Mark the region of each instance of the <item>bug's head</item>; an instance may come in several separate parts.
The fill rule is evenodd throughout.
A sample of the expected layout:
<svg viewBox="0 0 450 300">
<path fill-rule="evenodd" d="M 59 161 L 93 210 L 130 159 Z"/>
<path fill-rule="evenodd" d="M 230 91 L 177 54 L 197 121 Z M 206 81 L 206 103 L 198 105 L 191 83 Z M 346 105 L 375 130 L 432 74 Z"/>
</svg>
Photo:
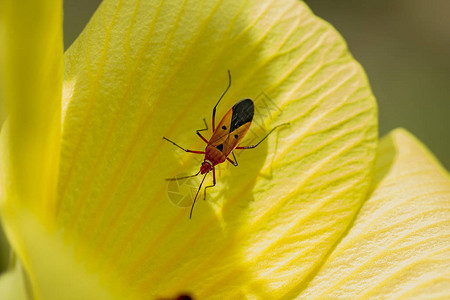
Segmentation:
<svg viewBox="0 0 450 300">
<path fill-rule="evenodd" d="M 212 163 L 210 161 L 206 160 L 202 163 L 202 164 L 200 168 L 201 174 L 204 174 L 210 172 L 212 168 Z"/>
</svg>

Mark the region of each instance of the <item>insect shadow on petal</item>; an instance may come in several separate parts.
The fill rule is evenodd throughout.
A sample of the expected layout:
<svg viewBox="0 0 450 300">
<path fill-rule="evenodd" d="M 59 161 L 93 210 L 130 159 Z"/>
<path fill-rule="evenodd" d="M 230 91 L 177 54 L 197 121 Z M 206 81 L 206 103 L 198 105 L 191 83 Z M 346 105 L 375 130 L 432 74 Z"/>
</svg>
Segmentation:
<svg viewBox="0 0 450 300">
<path fill-rule="evenodd" d="M 213 184 L 204 188 L 204 199 L 206 199 L 206 192 L 208 188 L 212 188 L 216 185 L 215 166 L 227 161 L 235 166 L 239 166 L 233 151 L 236 149 L 251 149 L 255 148 L 260 144 L 276 129 L 282 126 L 289 125 L 289 123 L 284 123 L 274 127 L 256 144 L 248 146 L 239 146 L 239 144 L 249 129 L 253 119 L 254 113 L 254 104 L 251 98 L 246 98 L 239 101 L 227 112 L 216 127 L 215 120 L 216 108 L 231 86 L 231 74 L 228 69 L 228 74 L 229 82 L 227 87 L 214 107 L 212 114 L 212 129 L 213 133 L 209 141 L 200 133 L 209 129 L 205 119 L 204 118 L 205 128 L 196 131 L 197 134 L 207 145 L 204 151 L 189 150 L 182 147 L 173 141 L 165 137 L 162 138 L 186 152 L 205 155 L 199 171 L 195 174 L 188 176 L 173 178 L 167 178 L 168 181 L 175 181 L 198 176 L 199 174 L 204 175 L 198 188 L 193 202 L 191 208 L 189 218 L 192 218 L 193 209 L 206 176 L 212 171 L 213 179 Z M 233 160 L 229 158 L 230 154 L 233 156 Z"/>
</svg>

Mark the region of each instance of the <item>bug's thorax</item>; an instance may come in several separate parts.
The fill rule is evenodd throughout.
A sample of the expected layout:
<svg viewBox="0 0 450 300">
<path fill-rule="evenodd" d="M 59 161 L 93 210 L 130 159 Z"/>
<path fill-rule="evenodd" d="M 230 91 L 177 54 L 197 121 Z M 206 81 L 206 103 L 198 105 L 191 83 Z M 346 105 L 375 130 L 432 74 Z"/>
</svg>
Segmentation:
<svg viewBox="0 0 450 300">
<path fill-rule="evenodd" d="M 212 145 L 208 145 L 205 150 L 205 161 L 208 161 L 212 163 L 212 166 L 214 166 L 223 162 L 226 160 L 226 157 L 223 152 L 220 151 L 217 147 Z"/>
</svg>

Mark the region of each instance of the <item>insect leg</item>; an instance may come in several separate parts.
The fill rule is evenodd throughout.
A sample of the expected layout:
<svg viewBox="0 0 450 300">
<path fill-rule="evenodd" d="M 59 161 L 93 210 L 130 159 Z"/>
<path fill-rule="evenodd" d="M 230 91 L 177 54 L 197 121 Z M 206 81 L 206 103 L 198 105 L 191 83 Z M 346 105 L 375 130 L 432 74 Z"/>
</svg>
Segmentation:
<svg viewBox="0 0 450 300">
<path fill-rule="evenodd" d="M 224 96 L 227 92 L 231 85 L 231 74 L 229 69 L 228 71 L 229 83 L 226 89 L 216 104 L 213 109 L 212 122 L 212 130 L 215 131 L 215 118 L 216 108 Z"/>
<path fill-rule="evenodd" d="M 215 173 L 215 169 L 213 166 L 212 170 L 213 174 L 213 184 L 209 186 L 206 186 L 204 190 L 204 200 L 206 200 L 206 189 L 209 188 L 214 187 L 216 184 Z"/>
<path fill-rule="evenodd" d="M 285 123 L 281 124 L 275 127 L 268 133 L 266 135 L 263 139 L 256 144 L 254 145 L 249 146 L 237 147 L 234 149 L 251 149 L 256 147 L 268 137 L 273 131 L 279 127 L 289 125 L 289 123 Z"/>
<path fill-rule="evenodd" d="M 202 129 L 196 131 L 197 135 L 205 142 L 208 143 L 208 140 L 201 135 L 200 132 L 200 131 L 204 131 L 208 130 L 208 126 L 205 117 L 203 120 L 205 124 L 206 128 Z"/>
<path fill-rule="evenodd" d="M 180 146 L 174 142 L 170 140 L 165 137 L 162 138 L 168 141 L 179 148 L 186 152 L 194 153 L 199 154 L 205 154 L 205 152 L 204 151 L 200 151 L 190 150 L 184 148 Z"/>
<path fill-rule="evenodd" d="M 195 195 L 194 201 L 191 207 L 190 216 L 189 218 L 191 219 L 192 217 L 193 209 L 198 195 L 204 181 L 208 173 L 206 173 L 202 180 L 200 185 L 197 191 L 196 196 Z"/>
<path fill-rule="evenodd" d="M 234 153 L 233 151 L 232 153 L 234 160 L 233 162 L 230 158 L 227 157 L 227 160 L 235 166 L 238 166 L 238 163 Z"/>
<path fill-rule="evenodd" d="M 175 181 L 189 178 L 194 177 L 195 177 L 200 174 L 201 171 L 197 172 L 196 174 L 187 176 L 180 177 L 170 178 L 166 178 L 166 181 Z"/>
</svg>

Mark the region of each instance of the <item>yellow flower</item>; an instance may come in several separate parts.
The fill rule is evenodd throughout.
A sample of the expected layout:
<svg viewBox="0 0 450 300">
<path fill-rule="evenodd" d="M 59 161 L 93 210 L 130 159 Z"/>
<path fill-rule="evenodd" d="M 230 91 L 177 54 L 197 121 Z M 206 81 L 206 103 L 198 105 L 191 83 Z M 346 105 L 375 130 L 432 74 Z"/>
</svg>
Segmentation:
<svg viewBox="0 0 450 300">
<path fill-rule="evenodd" d="M 376 104 L 362 69 L 349 54 L 342 39 L 331 26 L 314 16 L 304 3 L 293 0 L 263 1 L 185 1 L 105 0 L 81 35 L 64 55 L 64 76 L 60 0 L 4 0 L 1 4 L 1 91 L 8 108 L 8 119 L 1 130 L 2 222 L 20 263 L 0 281 L 1 298 L 67 299 L 159 299 L 188 294 L 197 299 L 232 299 L 351 298 L 371 296 L 393 297 L 419 295 L 448 296 L 448 252 L 450 183 L 448 175 L 412 136 L 399 129 L 381 141 L 378 153 Z M 257 109 L 253 126 L 243 144 L 251 144 L 276 124 L 290 122 L 290 127 L 281 128 L 256 149 L 237 152 L 239 167 L 219 166 L 217 186 L 208 190 L 208 201 L 199 201 L 190 221 L 189 207 L 178 201 L 176 190 L 163 179 L 183 173 L 192 174 L 198 171 L 198 160 L 161 139 L 166 135 L 185 147 L 200 150 L 205 146 L 195 135 L 228 83 L 226 72 L 231 69 L 234 83 L 218 108 L 219 118 L 239 99 L 253 97 Z"/>
</svg>

